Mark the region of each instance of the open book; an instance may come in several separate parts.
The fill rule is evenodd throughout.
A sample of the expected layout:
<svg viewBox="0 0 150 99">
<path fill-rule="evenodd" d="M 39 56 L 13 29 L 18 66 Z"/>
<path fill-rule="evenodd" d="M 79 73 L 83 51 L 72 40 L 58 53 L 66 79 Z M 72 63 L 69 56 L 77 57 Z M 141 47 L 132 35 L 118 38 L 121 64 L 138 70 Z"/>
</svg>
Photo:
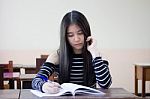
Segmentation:
<svg viewBox="0 0 150 99">
<path fill-rule="evenodd" d="M 37 90 L 31 90 L 32 93 L 40 97 L 47 96 L 57 96 L 70 95 L 74 95 L 72 96 L 77 95 L 88 95 L 86 94 L 93 95 L 97 95 L 101 96 L 105 94 L 105 93 L 102 92 L 93 88 L 88 87 L 84 86 L 71 83 L 64 83 L 60 85 L 62 86 L 61 87 L 60 92 L 55 94 L 51 94 L 43 93 Z"/>
</svg>

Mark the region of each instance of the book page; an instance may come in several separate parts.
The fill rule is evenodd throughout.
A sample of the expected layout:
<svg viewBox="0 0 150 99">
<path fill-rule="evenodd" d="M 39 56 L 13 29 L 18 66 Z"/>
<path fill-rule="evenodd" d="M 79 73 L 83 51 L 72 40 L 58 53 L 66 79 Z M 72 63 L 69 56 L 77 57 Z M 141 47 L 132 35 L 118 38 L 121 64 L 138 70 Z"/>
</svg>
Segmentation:
<svg viewBox="0 0 150 99">
<path fill-rule="evenodd" d="M 78 87 L 80 86 L 72 83 L 63 83 L 62 85 L 61 83 L 61 87 L 65 90 L 69 90 L 74 96 L 75 94 L 75 90 L 81 87 Z"/>
<path fill-rule="evenodd" d="M 106 94 L 102 92 L 93 88 L 88 87 L 81 85 L 79 85 L 71 83 L 63 83 L 61 86 L 63 89 L 71 91 L 74 96 L 76 93 L 79 94 L 84 94 L 82 93 L 89 94 L 94 94 L 97 95 L 95 94 L 99 95 L 103 95 Z"/>
<path fill-rule="evenodd" d="M 33 94 L 39 97 L 48 96 L 59 96 L 69 94 L 69 91 L 68 90 L 60 89 L 60 92 L 55 94 L 42 93 L 42 92 L 38 90 L 32 90 L 34 89 L 30 90 Z M 71 95 L 71 92 L 70 93 Z"/>
<path fill-rule="evenodd" d="M 56 96 L 69 95 L 73 95 L 80 94 L 80 95 L 84 94 L 82 95 L 87 94 L 99 95 L 103 95 L 106 94 L 102 92 L 93 88 L 88 87 L 84 86 L 71 83 L 63 83 L 62 85 L 61 83 L 61 88 L 59 93 L 54 94 L 42 93 L 41 91 L 35 90 L 31 90 L 31 92 L 37 96 L 41 97 L 46 96 Z"/>
<path fill-rule="evenodd" d="M 75 91 L 75 95 L 83 95 L 87 94 L 92 95 L 97 95 L 101 96 L 105 94 L 105 93 L 93 90 L 82 88 L 80 88 Z"/>
</svg>

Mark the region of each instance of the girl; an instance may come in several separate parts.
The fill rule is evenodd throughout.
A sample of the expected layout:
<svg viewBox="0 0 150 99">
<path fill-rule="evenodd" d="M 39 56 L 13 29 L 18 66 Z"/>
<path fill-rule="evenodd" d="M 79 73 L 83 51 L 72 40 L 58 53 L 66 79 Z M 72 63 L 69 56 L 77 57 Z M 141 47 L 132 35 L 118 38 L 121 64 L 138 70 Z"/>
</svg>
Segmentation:
<svg viewBox="0 0 150 99">
<path fill-rule="evenodd" d="M 98 50 L 96 47 L 96 41 L 92 38 L 89 24 L 85 16 L 81 13 L 77 11 L 73 11 L 68 13 L 63 17 L 61 24 L 60 31 L 60 46 L 58 50 L 50 54 L 46 61 L 43 65 L 35 78 L 33 79 L 32 84 L 32 88 L 47 93 L 58 93 L 60 85 L 59 84 L 67 82 L 74 83 L 87 86 L 90 87 L 94 87 L 96 83 L 97 82 L 100 87 L 103 88 L 109 88 L 112 82 L 111 77 L 108 66 L 108 61 L 102 59 Z M 58 66 L 58 70 L 59 76 L 58 74 L 59 79 L 57 84 L 57 82 L 49 81 L 48 78 L 53 74 L 56 69 L 57 64 Z"/>
</svg>

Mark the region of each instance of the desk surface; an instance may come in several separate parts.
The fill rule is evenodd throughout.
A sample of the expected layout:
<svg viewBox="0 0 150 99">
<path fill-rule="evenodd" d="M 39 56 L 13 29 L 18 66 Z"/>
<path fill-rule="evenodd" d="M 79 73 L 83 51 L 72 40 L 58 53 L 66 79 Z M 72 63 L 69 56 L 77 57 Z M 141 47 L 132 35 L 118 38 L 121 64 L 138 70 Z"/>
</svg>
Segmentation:
<svg viewBox="0 0 150 99">
<path fill-rule="evenodd" d="M 21 74 L 20 76 L 20 80 L 23 81 L 23 80 L 27 80 L 31 81 L 36 75 L 37 74 Z"/>
<path fill-rule="evenodd" d="M 18 99 L 20 91 L 21 90 L 9 89 L 8 90 L 6 89 L 4 90 L 0 90 L 0 99 Z"/>
<path fill-rule="evenodd" d="M 17 64 L 13 64 L 13 68 L 36 68 L 36 66 L 34 65 L 29 65 Z"/>
<path fill-rule="evenodd" d="M 123 99 L 133 99 L 138 98 L 138 97 L 130 93 L 122 88 L 111 88 L 107 89 L 103 90 L 105 89 L 98 89 L 106 93 L 106 95 L 102 96 L 96 96 L 92 95 L 86 96 L 88 95 L 82 96 L 65 96 L 51 97 L 42 97 L 42 99 L 51 99 L 49 98 L 53 99 L 57 99 L 59 98 L 66 99 L 64 98 L 70 99 L 74 98 L 76 99 L 80 99 L 78 98 L 83 99 L 88 99 L 86 98 L 90 99 L 88 98 L 96 99 L 100 98 L 100 99 L 102 98 L 107 99 L 105 98 L 109 99 L 107 98 L 112 99 L 120 98 Z M 38 98 L 40 97 L 36 96 L 30 92 L 30 89 L 23 89 L 22 91 L 21 89 L 20 99 L 40 99 Z"/>
</svg>

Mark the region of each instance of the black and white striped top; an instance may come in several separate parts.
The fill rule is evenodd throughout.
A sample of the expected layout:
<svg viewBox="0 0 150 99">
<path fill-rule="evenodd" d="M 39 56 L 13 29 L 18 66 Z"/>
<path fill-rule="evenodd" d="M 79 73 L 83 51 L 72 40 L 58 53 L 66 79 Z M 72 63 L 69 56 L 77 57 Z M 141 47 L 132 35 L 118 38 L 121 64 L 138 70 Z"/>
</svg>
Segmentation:
<svg viewBox="0 0 150 99">
<path fill-rule="evenodd" d="M 83 77 L 84 70 L 83 65 L 83 58 L 82 57 L 78 57 L 76 56 L 72 58 L 72 64 L 70 70 L 70 82 L 73 83 L 84 85 L 82 84 L 84 83 L 83 80 L 84 82 Z"/>
<path fill-rule="evenodd" d="M 112 82 L 111 76 L 109 70 L 108 65 L 108 61 L 104 60 L 103 61 L 101 57 L 95 57 L 97 58 L 93 59 L 92 63 L 93 65 L 96 78 L 96 80 L 99 86 L 103 88 L 109 88 Z M 73 83 L 80 84 L 82 85 L 84 80 L 83 79 L 83 75 L 84 71 L 83 66 L 83 58 L 81 56 L 77 55 L 77 56 L 75 55 L 72 59 L 72 65 L 70 69 L 70 78 L 69 82 Z M 54 71 L 54 64 L 47 62 L 45 63 L 44 63 L 42 67 L 39 72 L 38 72 L 36 77 L 32 80 L 32 88 L 38 90 L 42 91 L 42 86 L 46 81 L 47 83 L 47 81 L 49 77 Z"/>
</svg>

